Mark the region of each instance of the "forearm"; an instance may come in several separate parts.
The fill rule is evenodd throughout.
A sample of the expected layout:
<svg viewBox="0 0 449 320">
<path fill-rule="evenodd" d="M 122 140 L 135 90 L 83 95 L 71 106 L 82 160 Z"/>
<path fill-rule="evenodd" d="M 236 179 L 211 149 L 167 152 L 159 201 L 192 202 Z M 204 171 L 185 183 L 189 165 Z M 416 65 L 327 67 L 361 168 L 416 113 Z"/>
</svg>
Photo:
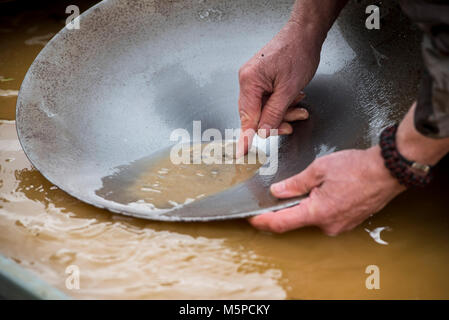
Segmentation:
<svg viewBox="0 0 449 320">
<path fill-rule="evenodd" d="M 338 16 L 340 12 L 349 0 L 297 0 L 295 3 L 291 14 L 290 21 L 297 23 L 303 28 L 308 28 L 319 37 L 322 42 L 324 41 L 328 31 L 332 26 L 335 20 Z"/>
<path fill-rule="evenodd" d="M 396 137 L 396 141 L 398 150 L 405 158 L 424 164 L 434 165 L 449 152 L 449 138 L 437 139 L 430 138 L 423 135 L 416 130 L 414 123 L 414 114 L 416 106 L 416 102 L 410 109 L 400 124 Z"/>
</svg>

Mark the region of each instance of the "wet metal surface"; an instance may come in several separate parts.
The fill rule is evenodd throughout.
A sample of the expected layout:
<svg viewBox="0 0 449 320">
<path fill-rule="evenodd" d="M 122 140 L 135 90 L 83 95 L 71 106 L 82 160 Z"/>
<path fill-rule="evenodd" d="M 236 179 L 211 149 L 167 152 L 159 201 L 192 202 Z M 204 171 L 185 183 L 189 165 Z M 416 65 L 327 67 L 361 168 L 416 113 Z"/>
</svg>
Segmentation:
<svg viewBox="0 0 449 320">
<path fill-rule="evenodd" d="M 298 199 L 278 201 L 269 194 L 268 185 L 301 171 L 317 157 L 336 150 L 373 145 L 380 128 L 400 118 L 415 97 L 419 65 L 419 37 L 392 7 L 382 32 L 364 30 L 364 15 L 360 7 L 346 11 L 331 30 L 324 46 L 317 76 L 305 90 L 307 97 L 303 103 L 310 111 L 310 120 L 295 124 L 294 134 L 281 140 L 279 155 L 279 170 L 272 176 L 259 175 L 226 191 L 167 212 L 135 207 L 105 199 L 96 193 L 102 186 L 102 179 L 113 174 L 119 167 L 150 156 L 173 143 L 169 139 L 171 131 L 180 127 L 191 131 L 193 120 L 202 120 L 202 129 L 213 128 L 222 129 L 239 127 L 237 108 L 238 87 L 237 70 L 258 49 L 276 34 L 288 17 L 292 1 L 200 1 L 139 1 L 107 0 L 82 14 L 79 30 L 63 29 L 44 49 L 35 60 L 22 84 L 17 103 L 17 129 L 23 149 L 35 167 L 49 180 L 71 195 L 95 206 L 144 218 L 162 220 L 209 220 L 242 217 L 297 203 Z M 388 58 L 380 59 L 379 53 Z"/>
</svg>

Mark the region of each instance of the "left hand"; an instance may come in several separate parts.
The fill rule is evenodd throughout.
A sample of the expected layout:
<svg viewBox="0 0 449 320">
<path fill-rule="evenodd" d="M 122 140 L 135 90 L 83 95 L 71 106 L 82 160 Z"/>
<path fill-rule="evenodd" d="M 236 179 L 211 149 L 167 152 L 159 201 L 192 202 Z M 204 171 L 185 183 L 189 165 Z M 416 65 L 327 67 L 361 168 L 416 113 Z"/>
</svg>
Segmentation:
<svg viewBox="0 0 449 320">
<path fill-rule="evenodd" d="M 406 189 L 396 179 L 392 177 L 383 162 L 379 147 L 376 146 L 366 150 L 347 150 L 334 153 L 317 159 L 302 172 L 285 180 L 272 185 L 271 190 L 272 194 L 279 198 L 287 198 L 302 195 L 309 193 L 308 197 L 296 206 L 256 216 L 250 219 L 250 224 L 259 229 L 280 233 L 306 226 L 319 226 L 327 235 L 334 235 L 353 229 L 370 216 L 380 210 L 391 200 Z"/>
</svg>

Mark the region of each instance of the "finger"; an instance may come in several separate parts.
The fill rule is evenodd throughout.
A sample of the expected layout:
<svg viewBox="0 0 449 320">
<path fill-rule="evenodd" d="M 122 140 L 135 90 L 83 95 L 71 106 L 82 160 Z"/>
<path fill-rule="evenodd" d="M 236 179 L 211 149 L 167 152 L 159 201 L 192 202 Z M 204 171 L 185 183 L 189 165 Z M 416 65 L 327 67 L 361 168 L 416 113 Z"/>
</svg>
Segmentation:
<svg viewBox="0 0 449 320">
<path fill-rule="evenodd" d="M 309 115 L 308 111 L 307 110 L 303 108 L 299 108 L 293 107 L 294 108 L 289 108 L 284 116 L 284 121 L 292 122 L 295 121 L 304 120 L 308 119 Z"/>
<path fill-rule="evenodd" d="M 278 129 L 278 134 L 281 135 L 288 135 L 292 133 L 293 132 L 293 128 L 292 127 L 289 123 L 285 122 L 282 122 Z"/>
<path fill-rule="evenodd" d="M 277 183 L 271 185 L 270 190 L 273 195 L 278 198 L 287 198 L 295 196 L 303 195 L 308 193 L 314 188 L 319 186 L 323 181 L 323 177 L 318 171 L 315 164 L 313 163 L 303 171 L 296 175 L 284 180 Z"/>
<path fill-rule="evenodd" d="M 256 133 L 252 128 L 250 128 L 243 131 L 244 130 L 241 131 L 237 145 L 236 157 L 237 159 L 245 155 L 251 147 L 253 139 Z"/>
<path fill-rule="evenodd" d="M 306 94 L 302 91 L 300 91 L 299 95 L 297 97 L 291 104 L 291 106 L 295 106 L 295 105 L 299 104 L 299 102 L 305 98 Z"/>
<path fill-rule="evenodd" d="M 263 90 L 254 84 L 253 79 L 249 79 L 245 74 L 240 74 L 240 90 L 238 103 L 241 126 L 241 134 L 238 142 L 237 153 L 237 158 L 247 153 L 249 148 L 251 145 L 254 134 L 251 130 L 255 131 L 257 129 L 261 113 Z"/>
<path fill-rule="evenodd" d="M 256 130 L 258 125 L 261 114 L 262 98 L 262 93 L 257 90 L 259 89 L 249 89 L 241 88 L 238 102 L 239 108 L 239 113 L 242 131 L 249 129 Z"/>
<path fill-rule="evenodd" d="M 279 127 L 278 129 L 274 129 L 270 130 L 270 136 L 285 135 L 291 134 L 293 131 L 293 127 L 287 122 L 282 122 Z M 267 138 L 266 133 L 268 131 L 260 129 L 259 129 L 257 133 L 261 138 Z"/>
<path fill-rule="evenodd" d="M 252 143 L 253 138 L 255 134 L 260 116 L 261 102 L 256 96 L 249 97 L 241 94 L 241 98 L 239 98 L 239 110 L 241 125 L 241 132 L 238 143 L 237 148 L 237 157 L 241 157 L 247 153 Z"/>
<path fill-rule="evenodd" d="M 281 123 L 285 113 L 291 101 L 288 99 L 287 95 L 283 92 L 278 90 L 273 93 L 272 94 L 264 106 L 261 113 L 259 123 L 259 129 L 266 132 L 265 136 L 268 137 L 270 134 L 269 130 L 278 128 Z"/>
<path fill-rule="evenodd" d="M 300 203 L 299 205 L 274 212 L 270 212 L 250 218 L 249 221 L 255 228 L 266 231 L 281 233 L 302 227 L 312 225 L 313 223 L 313 215 L 310 209 L 311 199 L 307 198 Z"/>
</svg>

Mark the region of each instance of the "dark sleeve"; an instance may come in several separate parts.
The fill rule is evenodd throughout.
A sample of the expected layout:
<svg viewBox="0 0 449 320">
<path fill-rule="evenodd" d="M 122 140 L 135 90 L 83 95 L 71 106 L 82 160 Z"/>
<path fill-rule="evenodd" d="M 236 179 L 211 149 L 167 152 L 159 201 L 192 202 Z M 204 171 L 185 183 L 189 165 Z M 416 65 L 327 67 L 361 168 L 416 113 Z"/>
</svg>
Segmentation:
<svg viewBox="0 0 449 320">
<path fill-rule="evenodd" d="M 400 0 L 400 4 L 402 9 L 408 17 L 422 29 L 424 33 L 422 45 L 422 52 L 425 68 L 421 82 L 414 119 L 416 129 L 421 133 L 426 136 L 434 138 L 442 138 L 449 137 L 449 0 Z"/>
</svg>

